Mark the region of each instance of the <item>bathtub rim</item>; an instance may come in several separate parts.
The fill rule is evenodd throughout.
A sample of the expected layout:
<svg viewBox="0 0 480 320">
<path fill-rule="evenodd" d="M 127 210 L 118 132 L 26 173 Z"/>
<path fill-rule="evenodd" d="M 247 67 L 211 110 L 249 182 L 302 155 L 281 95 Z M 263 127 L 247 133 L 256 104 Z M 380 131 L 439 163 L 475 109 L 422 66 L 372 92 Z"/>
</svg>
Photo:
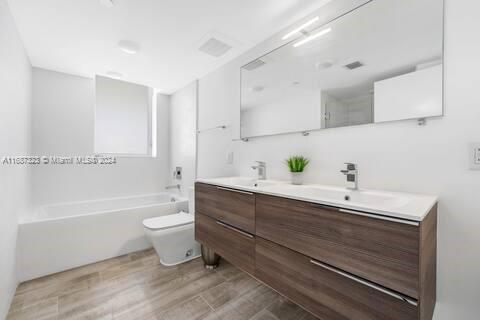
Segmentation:
<svg viewBox="0 0 480 320">
<path fill-rule="evenodd" d="M 140 209 L 148 208 L 161 205 L 174 204 L 188 202 L 188 198 L 171 193 L 164 192 L 162 193 L 154 193 L 121 197 L 105 198 L 90 200 L 86 200 L 67 202 L 63 202 L 38 206 L 34 211 L 35 213 L 34 217 L 28 220 L 24 218 L 18 220 L 18 225 L 25 225 L 43 222 L 77 218 L 100 214 L 104 214 L 122 211 Z M 141 205 L 123 207 L 114 209 L 93 211 L 91 212 L 67 216 L 39 218 L 39 214 L 41 213 L 46 215 L 45 209 L 49 207 L 63 206 L 80 204 L 84 204 L 92 202 L 96 202 L 117 200 L 121 200 L 156 196 L 160 196 L 162 195 L 172 196 L 175 200 L 174 202 L 170 201 Z"/>
</svg>

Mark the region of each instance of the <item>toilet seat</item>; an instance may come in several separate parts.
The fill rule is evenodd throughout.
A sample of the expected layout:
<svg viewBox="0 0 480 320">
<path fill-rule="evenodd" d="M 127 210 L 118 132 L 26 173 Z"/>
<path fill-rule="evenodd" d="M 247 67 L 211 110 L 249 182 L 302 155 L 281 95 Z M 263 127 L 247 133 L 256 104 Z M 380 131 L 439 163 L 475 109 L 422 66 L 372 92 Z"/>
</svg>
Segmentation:
<svg viewBox="0 0 480 320">
<path fill-rule="evenodd" d="M 147 228 L 151 230 L 163 230 L 186 225 L 194 223 L 194 215 L 181 211 L 181 212 L 174 214 L 163 216 L 147 219 L 143 221 L 143 225 Z"/>
</svg>

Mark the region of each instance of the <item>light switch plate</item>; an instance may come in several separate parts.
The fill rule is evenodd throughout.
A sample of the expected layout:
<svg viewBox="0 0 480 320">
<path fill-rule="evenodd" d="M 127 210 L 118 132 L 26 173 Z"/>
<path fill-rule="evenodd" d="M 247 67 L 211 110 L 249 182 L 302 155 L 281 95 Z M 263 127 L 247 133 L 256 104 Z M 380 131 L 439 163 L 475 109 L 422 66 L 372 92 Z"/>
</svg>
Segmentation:
<svg viewBox="0 0 480 320">
<path fill-rule="evenodd" d="M 226 164 L 233 164 L 234 153 L 232 152 L 228 152 L 226 156 Z"/>
<path fill-rule="evenodd" d="M 473 170 L 480 170 L 480 143 L 471 143 L 470 146 L 469 158 L 470 160 L 470 169 Z"/>
</svg>

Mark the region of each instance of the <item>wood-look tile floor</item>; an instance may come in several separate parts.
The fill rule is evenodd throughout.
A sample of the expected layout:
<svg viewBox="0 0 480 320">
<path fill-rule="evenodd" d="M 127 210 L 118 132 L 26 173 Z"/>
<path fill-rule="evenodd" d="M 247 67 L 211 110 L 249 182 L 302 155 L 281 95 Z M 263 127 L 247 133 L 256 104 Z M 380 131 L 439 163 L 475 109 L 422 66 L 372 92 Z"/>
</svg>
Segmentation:
<svg viewBox="0 0 480 320">
<path fill-rule="evenodd" d="M 223 260 L 218 270 L 210 271 L 204 269 L 201 258 L 175 267 L 165 267 L 159 264 L 159 260 L 154 250 L 149 249 L 26 282 L 19 285 L 6 320 L 122 319 L 161 320 L 310 320 L 317 319 L 305 311 Z"/>
</svg>

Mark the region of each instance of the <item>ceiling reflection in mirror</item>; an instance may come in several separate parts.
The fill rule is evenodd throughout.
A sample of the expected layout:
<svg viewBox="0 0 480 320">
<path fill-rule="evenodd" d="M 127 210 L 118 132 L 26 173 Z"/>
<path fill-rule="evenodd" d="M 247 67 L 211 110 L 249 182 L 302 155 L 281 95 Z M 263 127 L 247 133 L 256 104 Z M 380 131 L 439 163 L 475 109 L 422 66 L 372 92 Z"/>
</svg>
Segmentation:
<svg viewBox="0 0 480 320">
<path fill-rule="evenodd" d="M 350 11 L 327 23 L 321 19 L 302 30 L 290 42 L 242 67 L 241 72 L 241 138 L 323 129 L 408 119 L 416 119 L 443 115 L 443 0 L 375 0 L 365 2 L 354 10 Z M 324 11 L 329 9 L 328 5 L 320 9 Z M 316 20 L 311 18 L 305 21 Z"/>
</svg>

